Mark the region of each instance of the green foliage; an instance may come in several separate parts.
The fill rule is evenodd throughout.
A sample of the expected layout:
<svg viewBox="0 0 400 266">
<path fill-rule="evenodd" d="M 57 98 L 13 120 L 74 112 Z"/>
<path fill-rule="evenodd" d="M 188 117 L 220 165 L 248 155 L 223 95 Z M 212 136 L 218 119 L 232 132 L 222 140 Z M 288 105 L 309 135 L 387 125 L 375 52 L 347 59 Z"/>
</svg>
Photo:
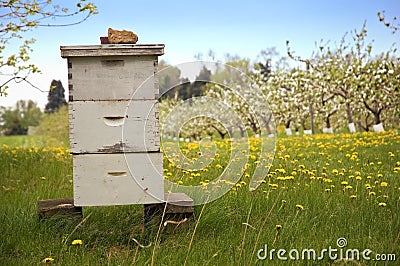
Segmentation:
<svg viewBox="0 0 400 266">
<path fill-rule="evenodd" d="M 69 147 L 69 140 L 68 117 L 68 106 L 63 106 L 53 113 L 45 114 L 42 120 L 36 129 L 34 134 L 46 137 L 48 145 L 62 146 Z"/>
<path fill-rule="evenodd" d="M 37 73 L 41 71 L 34 64 L 30 62 L 30 54 L 33 50 L 31 46 L 35 41 L 34 39 L 24 39 L 23 33 L 41 26 L 67 26 L 81 23 L 86 20 L 92 15 L 97 13 L 97 7 L 91 2 L 86 2 L 86 0 L 77 0 L 75 9 L 71 10 L 56 4 L 52 3 L 52 0 L 43 1 L 31 0 L 15 0 L 11 1 L 0 1 L 1 12 L 0 29 L 0 69 L 3 74 L 8 74 L 12 77 L 4 82 L 0 83 L 0 96 L 6 95 L 6 90 L 8 87 L 8 83 L 14 80 L 19 82 L 24 81 L 28 82 L 27 78 L 30 73 Z M 54 18 L 64 21 L 59 24 L 54 24 Z M 83 14 L 83 18 L 78 16 Z M 78 17 L 75 21 L 71 20 Z"/>
<path fill-rule="evenodd" d="M 42 118 L 42 113 L 39 107 L 37 107 L 36 103 L 30 100 L 27 102 L 23 100 L 19 100 L 14 108 L 8 108 L 2 107 L 0 111 L 0 133 L 7 135 L 23 135 L 27 134 L 29 126 L 37 126 Z"/>
<path fill-rule="evenodd" d="M 61 82 L 61 81 L 52 80 L 48 96 L 48 102 L 45 107 L 45 112 L 48 113 L 52 113 L 59 109 L 62 106 L 67 105 L 67 103 L 65 99 L 65 93 L 64 95 L 65 90 Z"/>
</svg>

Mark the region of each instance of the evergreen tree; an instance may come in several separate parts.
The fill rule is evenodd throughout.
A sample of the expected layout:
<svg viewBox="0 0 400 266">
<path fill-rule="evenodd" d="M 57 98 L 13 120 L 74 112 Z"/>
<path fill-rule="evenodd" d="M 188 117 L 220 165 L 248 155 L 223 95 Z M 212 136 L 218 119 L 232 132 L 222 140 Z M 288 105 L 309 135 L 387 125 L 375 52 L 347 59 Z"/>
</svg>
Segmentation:
<svg viewBox="0 0 400 266">
<path fill-rule="evenodd" d="M 45 112 L 48 113 L 52 113 L 57 110 L 62 106 L 67 104 L 66 100 L 65 99 L 65 93 L 64 95 L 65 90 L 61 82 L 62 81 L 58 81 L 54 80 L 51 83 L 50 90 L 48 96 L 48 102 L 45 107 Z"/>
</svg>

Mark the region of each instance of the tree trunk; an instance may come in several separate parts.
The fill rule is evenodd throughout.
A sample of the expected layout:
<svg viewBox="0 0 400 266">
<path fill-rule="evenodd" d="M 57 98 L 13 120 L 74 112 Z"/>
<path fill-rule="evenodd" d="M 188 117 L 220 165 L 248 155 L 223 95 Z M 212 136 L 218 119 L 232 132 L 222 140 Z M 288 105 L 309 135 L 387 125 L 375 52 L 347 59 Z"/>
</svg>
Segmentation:
<svg viewBox="0 0 400 266">
<path fill-rule="evenodd" d="M 331 128 L 330 118 L 329 114 L 326 118 L 326 126 L 327 128 Z"/>
<path fill-rule="evenodd" d="M 308 99 L 309 99 L 310 106 L 309 107 L 310 116 L 311 130 L 312 134 L 315 134 L 314 121 L 314 113 L 312 99 L 310 95 Z"/>
<path fill-rule="evenodd" d="M 226 134 L 229 132 L 223 132 L 215 126 L 213 125 L 211 126 L 215 129 L 222 139 L 224 139 Z"/>
<path fill-rule="evenodd" d="M 377 125 L 381 123 L 380 114 L 380 112 L 373 113 L 374 115 L 374 119 L 375 125 Z"/>
<path fill-rule="evenodd" d="M 350 123 L 354 123 L 352 112 L 350 104 L 350 102 L 346 102 L 346 111 L 349 125 Z"/>
<path fill-rule="evenodd" d="M 242 138 L 243 138 L 245 134 L 245 130 L 241 127 L 239 127 L 240 131 L 240 134 Z"/>
</svg>

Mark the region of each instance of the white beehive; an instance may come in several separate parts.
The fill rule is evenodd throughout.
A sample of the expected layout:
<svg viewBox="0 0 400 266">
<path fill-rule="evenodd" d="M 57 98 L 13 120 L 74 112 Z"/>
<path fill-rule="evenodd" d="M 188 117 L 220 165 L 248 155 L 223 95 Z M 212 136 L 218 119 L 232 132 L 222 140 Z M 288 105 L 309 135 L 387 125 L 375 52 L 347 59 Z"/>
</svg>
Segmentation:
<svg viewBox="0 0 400 266">
<path fill-rule="evenodd" d="M 157 99 L 159 93 L 157 75 L 158 57 L 164 53 L 164 45 L 143 45 L 134 44 L 126 45 L 61 46 L 61 56 L 68 59 L 70 144 L 73 161 L 74 203 L 77 206 L 91 206 L 137 204 L 160 203 L 164 200 L 163 171 L 163 160 L 160 148 Z"/>
</svg>

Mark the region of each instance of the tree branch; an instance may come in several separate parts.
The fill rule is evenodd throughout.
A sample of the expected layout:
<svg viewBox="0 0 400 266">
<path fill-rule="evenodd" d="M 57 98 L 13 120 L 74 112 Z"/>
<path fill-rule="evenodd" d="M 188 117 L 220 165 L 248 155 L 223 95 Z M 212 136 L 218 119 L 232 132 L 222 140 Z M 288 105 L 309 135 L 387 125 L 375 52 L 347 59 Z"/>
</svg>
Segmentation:
<svg viewBox="0 0 400 266">
<path fill-rule="evenodd" d="M 15 81 L 15 83 L 19 83 L 24 82 L 28 83 L 30 86 L 39 91 L 43 93 L 47 93 L 50 91 L 46 91 L 41 89 L 30 82 L 27 78 L 28 77 L 21 77 L 17 76 L 9 79 L 7 81 L 0 85 L 0 89 L 5 87 L 6 85 L 12 81 Z"/>
</svg>

